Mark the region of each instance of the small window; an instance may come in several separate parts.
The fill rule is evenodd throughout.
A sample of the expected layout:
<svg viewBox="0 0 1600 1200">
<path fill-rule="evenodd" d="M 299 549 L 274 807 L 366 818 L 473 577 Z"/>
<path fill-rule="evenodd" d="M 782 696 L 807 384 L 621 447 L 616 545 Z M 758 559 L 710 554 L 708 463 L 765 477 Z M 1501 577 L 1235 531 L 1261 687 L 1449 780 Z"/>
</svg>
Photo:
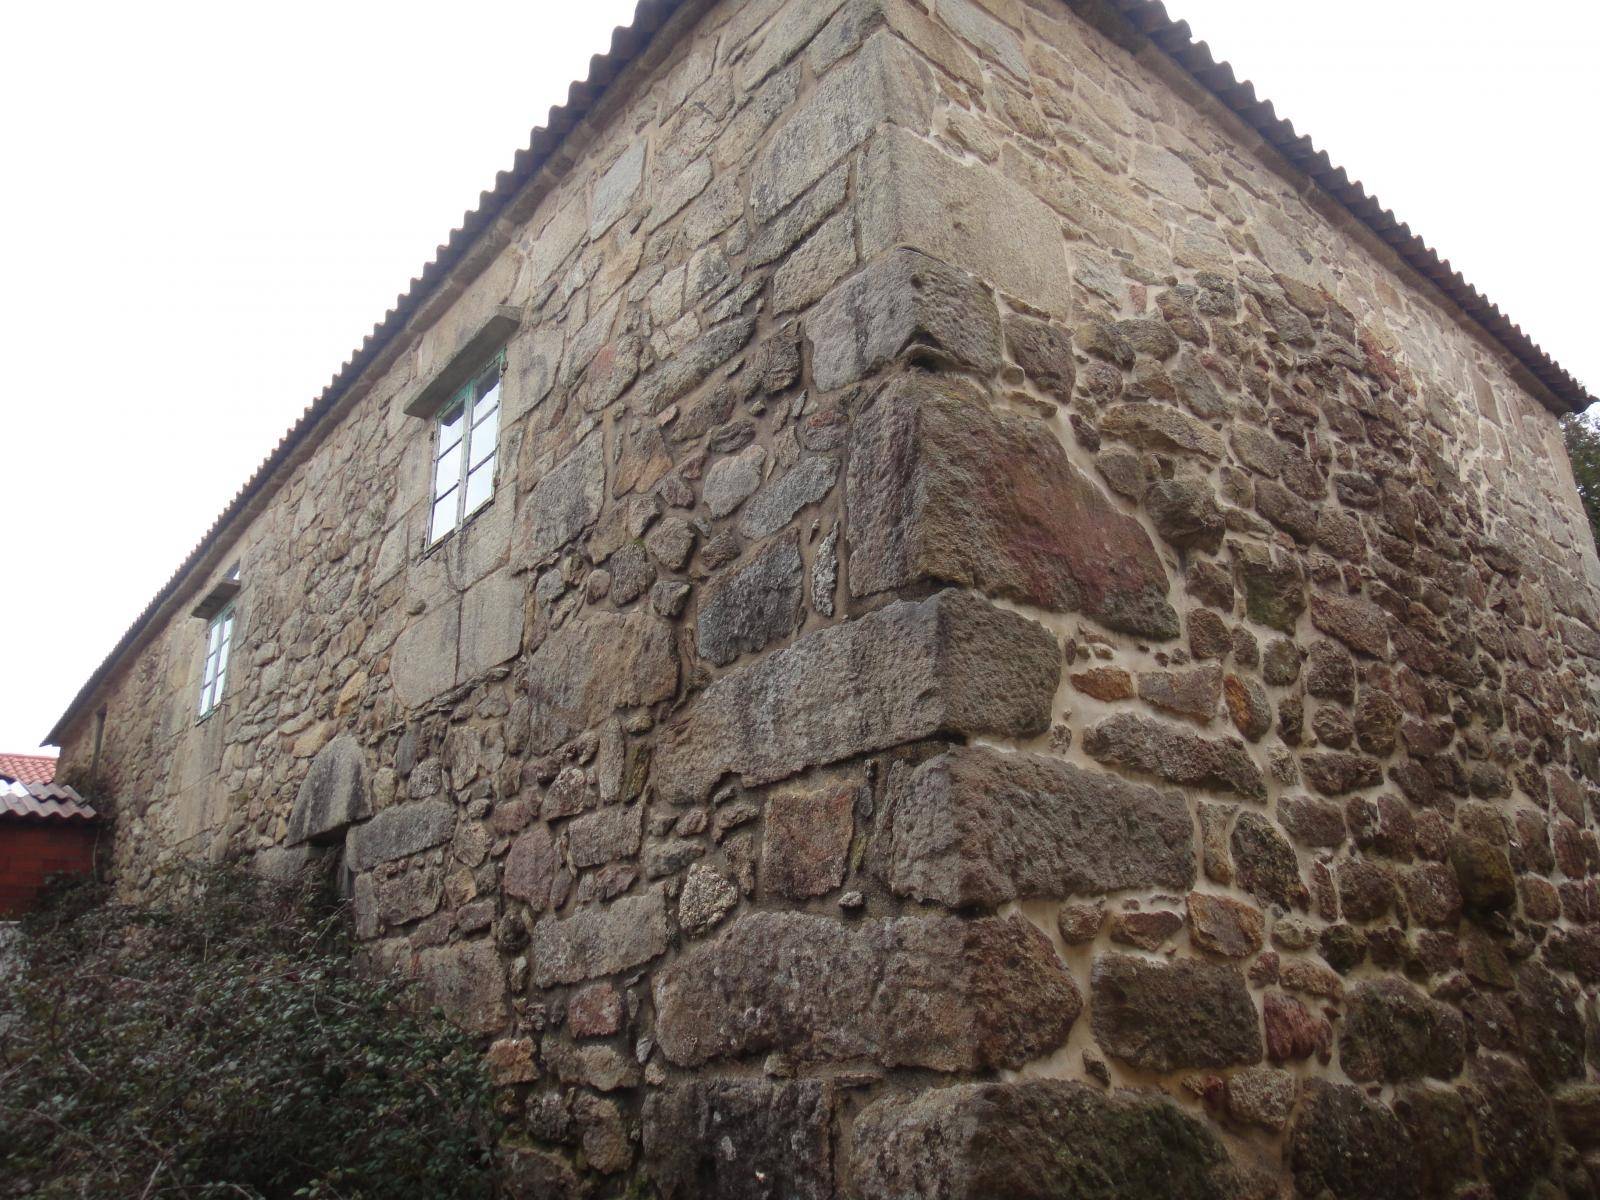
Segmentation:
<svg viewBox="0 0 1600 1200">
<path fill-rule="evenodd" d="M 210 619 L 207 629 L 206 647 L 198 712 L 201 718 L 208 716 L 220 703 L 225 687 L 227 669 L 234 623 L 234 608 L 231 602 Z"/>
<path fill-rule="evenodd" d="M 492 498 L 496 465 L 501 387 L 505 359 L 503 353 L 455 393 L 437 417 L 434 481 L 428 542 L 430 546 L 455 529 Z"/>
</svg>

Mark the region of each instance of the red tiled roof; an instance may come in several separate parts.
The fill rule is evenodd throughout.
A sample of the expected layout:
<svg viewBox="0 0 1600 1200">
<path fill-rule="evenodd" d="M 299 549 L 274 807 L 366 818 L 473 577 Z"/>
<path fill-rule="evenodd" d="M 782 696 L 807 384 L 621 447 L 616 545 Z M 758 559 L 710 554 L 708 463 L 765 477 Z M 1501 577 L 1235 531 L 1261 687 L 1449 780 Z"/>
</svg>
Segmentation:
<svg viewBox="0 0 1600 1200">
<path fill-rule="evenodd" d="M 0 780 L 13 780 L 24 785 L 47 784 L 53 781 L 57 759 L 51 756 L 0 753 Z"/>
<path fill-rule="evenodd" d="M 27 785 L 19 783 L 0 784 L 0 821 L 11 819 L 32 821 L 45 820 L 66 820 L 86 823 L 96 819 L 95 810 L 83 800 L 74 789 L 65 785 L 50 783 Z"/>
<path fill-rule="evenodd" d="M 639 0 L 632 23 L 614 28 L 608 52 L 591 57 L 587 77 L 570 85 L 566 104 L 551 109 L 545 126 L 533 128 L 528 146 L 515 154 L 510 171 L 502 171 L 420 272 L 248 480 L 83 686 L 46 737 L 46 744 L 56 744 L 80 710 L 194 568 L 336 406 L 344 393 L 395 339 L 528 181 L 557 155 L 567 133 L 591 112 L 614 79 L 649 49 L 656 35 L 680 9 L 693 10 L 707 0 Z M 1204 42 L 1194 43 L 1187 22 L 1172 20 L 1159 0 L 1110 0 L 1114 10 L 1203 86 L 1262 133 L 1273 146 L 1437 286 L 1526 367 L 1552 393 L 1545 402 L 1555 413 L 1578 412 L 1597 400 L 1396 218 L 1274 112 L 1272 104 L 1258 99 L 1251 84 L 1237 80 L 1228 64 L 1214 60 Z M 1081 12 L 1090 0 L 1062 0 Z"/>
</svg>

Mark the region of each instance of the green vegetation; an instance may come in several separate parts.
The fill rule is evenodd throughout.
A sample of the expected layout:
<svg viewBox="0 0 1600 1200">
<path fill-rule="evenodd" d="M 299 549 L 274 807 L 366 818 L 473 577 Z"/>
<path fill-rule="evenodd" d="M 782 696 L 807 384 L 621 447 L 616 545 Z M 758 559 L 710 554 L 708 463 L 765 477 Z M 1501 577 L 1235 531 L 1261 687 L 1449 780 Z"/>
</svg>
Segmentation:
<svg viewBox="0 0 1600 1200">
<path fill-rule="evenodd" d="M 377 980 L 354 971 L 344 917 L 313 884 L 285 889 L 236 869 L 188 866 L 172 880 L 173 901 L 142 909 L 114 903 L 94 884 L 65 889 L 27 923 L 21 943 L 0 970 L 0 1197 L 313 1197 L 487 1197 L 496 1194 L 493 1095 L 477 1045 L 435 1014 L 416 1013 L 399 981 Z"/>
<path fill-rule="evenodd" d="M 1600 419 L 1589 413 L 1566 417 L 1562 423 L 1564 438 L 1579 492 L 1595 541 L 1600 545 Z"/>
</svg>

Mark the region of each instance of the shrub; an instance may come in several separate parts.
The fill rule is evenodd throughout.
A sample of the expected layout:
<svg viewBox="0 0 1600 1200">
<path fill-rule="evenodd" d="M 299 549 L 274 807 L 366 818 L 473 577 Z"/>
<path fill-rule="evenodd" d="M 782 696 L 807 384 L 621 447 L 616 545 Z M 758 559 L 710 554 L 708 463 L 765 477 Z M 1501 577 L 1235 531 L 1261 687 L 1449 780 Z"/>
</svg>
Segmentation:
<svg viewBox="0 0 1600 1200">
<path fill-rule="evenodd" d="M 1565 417 L 1562 422 L 1563 434 L 1578 491 L 1595 540 L 1600 545 L 1600 420 L 1591 412 Z"/>
<path fill-rule="evenodd" d="M 342 915 L 310 883 L 284 888 L 234 868 L 186 866 L 174 877 L 173 899 L 156 906 L 132 907 L 111 902 L 93 883 L 67 887 L 26 923 L 11 971 L 0 982 L 0 1196 L 69 1197 L 477 1197 L 495 1194 L 493 1095 L 478 1046 L 435 1014 L 415 1012 L 402 983 L 356 972 Z"/>
</svg>

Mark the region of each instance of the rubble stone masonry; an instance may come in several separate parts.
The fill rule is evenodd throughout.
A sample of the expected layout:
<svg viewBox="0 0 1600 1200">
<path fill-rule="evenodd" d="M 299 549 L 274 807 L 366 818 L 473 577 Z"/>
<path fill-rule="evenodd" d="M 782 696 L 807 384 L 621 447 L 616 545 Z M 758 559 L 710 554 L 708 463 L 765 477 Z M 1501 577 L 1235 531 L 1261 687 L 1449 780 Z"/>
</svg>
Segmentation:
<svg viewBox="0 0 1600 1200">
<path fill-rule="evenodd" d="M 1599 572 L 1551 411 L 1509 355 L 1141 39 L 1055 0 L 729 0 L 685 7 L 470 261 L 186 585 L 192 602 L 240 563 L 234 656 L 221 709 L 195 721 L 205 622 L 181 614 L 157 624 L 82 711 L 106 707 L 101 782 L 116 804 L 116 882 L 137 897 L 176 855 L 248 856 L 275 872 L 341 854 L 373 965 L 405 971 L 485 1039 L 515 1116 L 509 1156 L 528 1196 L 620 1195 L 642 1177 L 664 1197 L 1215 1198 L 1581 1197 L 1600 1189 L 1600 841 Z M 405 408 L 493 315 L 512 312 L 495 498 L 466 527 L 428 550 L 432 423 Z M 94 721 L 80 714 L 64 744 L 64 772 L 90 762 Z"/>
</svg>

